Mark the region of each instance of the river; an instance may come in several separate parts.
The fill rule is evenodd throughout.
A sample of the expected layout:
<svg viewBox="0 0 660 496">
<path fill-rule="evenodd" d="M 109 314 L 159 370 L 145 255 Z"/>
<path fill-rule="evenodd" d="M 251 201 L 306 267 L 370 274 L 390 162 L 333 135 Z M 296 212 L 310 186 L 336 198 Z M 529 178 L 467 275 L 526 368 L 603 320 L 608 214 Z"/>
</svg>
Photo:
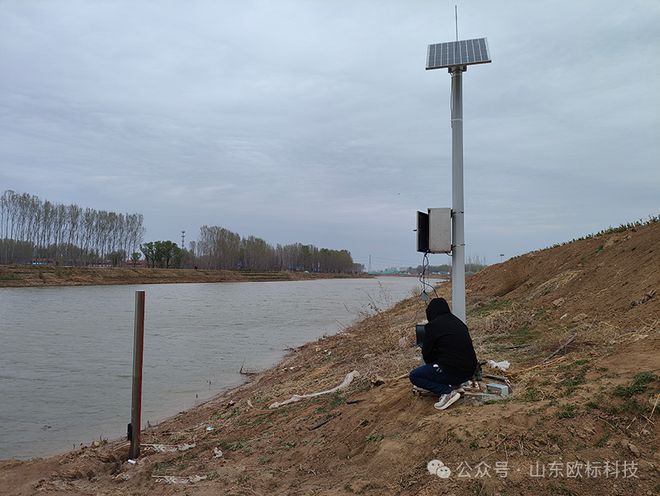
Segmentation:
<svg viewBox="0 0 660 496">
<path fill-rule="evenodd" d="M 269 368 L 282 358 L 287 347 L 294 347 L 340 330 L 365 314 L 384 309 L 409 295 L 419 284 L 416 278 L 385 277 L 374 279 L 330 279 L 314 281 L 143 285 L 0 289 L 0 457 L 23 459 L 54 454 L 94 440 L 122 437 L 130 420 L 131 378 L 135 290 L 146 290 L 145 346 L 143 380 L 143 424 L 158 422 L 180 411 L 194 406 L 244 381 L 238 372 L 242 365 L 251 370 Z"/>
</svg>

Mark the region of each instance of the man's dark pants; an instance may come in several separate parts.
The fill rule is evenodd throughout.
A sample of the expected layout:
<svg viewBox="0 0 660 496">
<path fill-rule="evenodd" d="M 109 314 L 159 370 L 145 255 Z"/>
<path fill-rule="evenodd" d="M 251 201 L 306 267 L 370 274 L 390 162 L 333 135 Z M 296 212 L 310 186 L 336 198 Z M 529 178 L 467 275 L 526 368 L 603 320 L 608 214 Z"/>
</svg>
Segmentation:
<svg viewBox="0 0 660 496">
<path fill-rule="evenodd" d="M 460 387 L 461 384 L 469 380 L 472 377 L 461 377 L 446 372 L 439 368 L 429 364 L 425 364 L 412 370 L 409 376 L 411 382 L 414 385 L 432 392 L 438 396 L 449 393 L 454 389 Z"/>
</svg>

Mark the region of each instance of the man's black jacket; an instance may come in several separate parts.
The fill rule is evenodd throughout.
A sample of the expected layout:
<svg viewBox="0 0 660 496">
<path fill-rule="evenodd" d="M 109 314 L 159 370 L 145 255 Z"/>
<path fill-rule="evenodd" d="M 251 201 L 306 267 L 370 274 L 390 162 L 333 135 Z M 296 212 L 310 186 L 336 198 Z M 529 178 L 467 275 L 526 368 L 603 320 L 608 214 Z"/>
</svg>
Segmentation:
<svg viewBox="0 0 660 496">
<path fill-rule="evenodd" d="M 444 297 L 431 300 L 426 310 L 428 322 L 425 327 L 425 333 L 422 348 L 423 361 L 428 364 L 438 364 L 441 369 L 450 374 L 468 378 L 472 376 L 477 366 L 477 359 L 467 327 L 460 319 L 452 314 Z"/>
</svg>

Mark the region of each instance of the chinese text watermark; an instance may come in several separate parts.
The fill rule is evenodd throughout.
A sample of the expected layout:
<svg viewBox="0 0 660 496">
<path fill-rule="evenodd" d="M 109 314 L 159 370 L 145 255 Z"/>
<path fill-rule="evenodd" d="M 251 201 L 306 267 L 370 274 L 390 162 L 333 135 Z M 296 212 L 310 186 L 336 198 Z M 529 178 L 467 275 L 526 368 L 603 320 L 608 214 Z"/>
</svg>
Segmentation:
<svg viewBox="0 0 660 496">
<path fill-rule="evenodd" d="M 542 462 L 538 460 L 528 465 L 527 475 L 532 478 L 556 478 L 591 479 L 601 478 L 612 479 L 627 479 L 638 478 L 638 463 L 634 461 L 620 460 L 586 461 L 560 461 Z M 489 478 L 493 477 L 502 478 L 508 477 L 510 469 L 508 461 L 497 461 L 489 463 L 482 461 L 472 465 L 465 461 L 458 463 L 453 469 L 439 460 L 434 459 L 428 462 L 427 467 L 430 474 L 446 479 L 452 476 L 459 479 L 476 478 Z M 517 471 L 521 471 L 520 467 Z"/>
</svg>

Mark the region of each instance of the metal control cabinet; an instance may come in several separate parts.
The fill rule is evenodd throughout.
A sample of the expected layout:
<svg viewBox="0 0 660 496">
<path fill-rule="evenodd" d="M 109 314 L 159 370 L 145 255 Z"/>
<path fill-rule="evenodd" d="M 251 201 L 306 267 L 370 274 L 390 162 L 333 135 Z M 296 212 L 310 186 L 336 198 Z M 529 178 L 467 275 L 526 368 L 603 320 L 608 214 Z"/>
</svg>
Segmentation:
<svg viewBox="0 0 660 496">
<path fill-rule="evenodd" d="M 429 251 L 432 253 L 450 253 L 452 250 L 452 241 L 451 218 L 452 208 L 428 208 L 429 216 Z"/>
</svg>

